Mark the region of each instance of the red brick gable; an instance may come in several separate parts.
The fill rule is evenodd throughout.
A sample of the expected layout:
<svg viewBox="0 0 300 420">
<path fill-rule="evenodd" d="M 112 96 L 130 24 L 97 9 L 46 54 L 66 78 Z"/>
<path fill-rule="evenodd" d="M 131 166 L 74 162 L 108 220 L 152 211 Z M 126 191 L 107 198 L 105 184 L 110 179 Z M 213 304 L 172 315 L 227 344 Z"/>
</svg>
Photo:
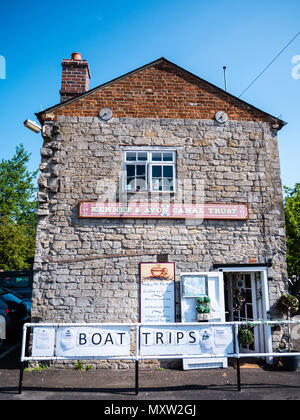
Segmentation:
<svg viewBox="0 0 300 420">
<path fill-rule="evenodd" d="M 280 127 L 285 123 L 235 97 L 164 59 L 160 59 L 153 63 L 108 83 L 76 97 L 71 100 L 48 109 L 36 115 L 41 120 L 52 119 L 59 115 L 66 116 L 88 116 L 97 117 L 100 109 L 107 106 L 112 109 L 114 117 L 153 118 L 202 119 L 213 119 L 216 111 L 223 110 L 228 113 L 229 119 L 247 121 L 266 121 L 274 123 L 281 122 Z"/>
</svg>

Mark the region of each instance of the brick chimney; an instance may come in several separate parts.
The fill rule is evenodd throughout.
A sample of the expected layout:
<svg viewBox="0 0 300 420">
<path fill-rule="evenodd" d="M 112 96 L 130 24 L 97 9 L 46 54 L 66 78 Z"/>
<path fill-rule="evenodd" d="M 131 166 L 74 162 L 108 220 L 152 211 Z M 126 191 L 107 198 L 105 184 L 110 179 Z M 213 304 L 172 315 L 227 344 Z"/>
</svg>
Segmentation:
<svg viewBox="0 0 300 420">
<path fill-rule="evenodd" d="M 89 83 L 90 75 L 89 66 L 86 60 L 82 60 L 81 53 L 72 53 L 71 59 L 62 59 L 62 80 L 60 94 L 60 102 L 63 102 L 69 99 L 74 97 L 79 94 L 88 91 L 89 87 Z"/>
</svg>

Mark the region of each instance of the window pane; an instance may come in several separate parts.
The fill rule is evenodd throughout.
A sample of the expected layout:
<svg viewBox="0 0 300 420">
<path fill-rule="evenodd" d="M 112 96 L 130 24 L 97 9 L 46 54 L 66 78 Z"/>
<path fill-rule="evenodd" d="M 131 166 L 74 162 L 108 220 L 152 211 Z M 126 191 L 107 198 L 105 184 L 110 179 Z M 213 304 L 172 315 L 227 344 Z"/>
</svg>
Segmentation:
<svg viewBox="0 0 300 420">
<path fill-rule="evenodd" d="M 253 310 L 252 305 L 246 305 L 247 307 L 247 319 L 253 320 Z"/>
<path fill-rule="evenodd" d="M 126 152 L 126 160 L 129 161 L 136 161 L 136 152 Z"/>
<path fill-rule="evenodd" d="M 1 286 L 5 287 L 15 289 L 13 288 L 29 287 L 29 277 L 10 277 L 6 276 L 8 277 L 2 278 L 0 280 L 0 288 Z"/>
<path fill-rule="evenodd" d="M 162 153 L 160 152 L 152 152 L 152 161 L 161 161 L 162 159 Z"/>
<path fill-rule="evenodd" d="M 155 191 L 160 191 L 162 190 L 161 179 L 152 179 L 152 190 Z"/>
<path fill-rule="evenodd" d="M 247 289 L 246 292 L 246 299 L 247 303 L 252 303 L 252 293 L 250 289 Z"/>
<path fill-rule="evenodd" d="M 173 153 L 171 152 L 164 152 L 163 155 L 163 161 L 173 161 Z"/>
<path fill-rule="evenodd" d="M 163 178 L 163 191 L 174 191 L 173 180 L 172 178 Z"/>
<path fill-rule="evenodd" d="M 144 165 L 137 165 L 136 168 L 137 172 L 136 173 L 137 176 L 145 176 L 146 170 L 146 166 Z"/>
<path fill-rule="evenodd" d="M 135 178 L 129 177 L 127 177 L 126 190 L 129 191 L 135 190 Z"/>
<path fill-rule="evenodd" d="M 174 191 L 174 187 L 173 178 L 170 178 L 166 180 L 165 178 L 164 181 L 168 181 L 167 182 L 165 190 L 172 191 Z"/>
<path fill-rule="evenodd" d="M 147 161 L 147 152 L 138 152 L 138 160 L 141 161 Z"/>
<path fill-rule="evenodd" d="M 137 191 L 142 190 L 146 190 L 146 183 L 145 178 L 137 178 L 136 181 L 136 189 Z"/>
<path fill-rule="evenodd" d="M 168 179 L 164 178 L 163 181 L 163 191 L 170 191 L 170 184 Z"/>
<path fill-rule="evenodd" d="M 173 166 L 163 166 L 163 177 L 170 178 L 174 177 L 173 176 Z"/>
<path fill-rule="evenodd" d="M 155 178 L 161 178 L 162 176 L 162 167 L 160 166 L 152 166 L 152 177 Z"/>
<path fill-rule="evenodd" d="M 134 177 L 135 175 L 135 165 L 126 165 L 127 175 L 127 177 Z"/>
</svg>

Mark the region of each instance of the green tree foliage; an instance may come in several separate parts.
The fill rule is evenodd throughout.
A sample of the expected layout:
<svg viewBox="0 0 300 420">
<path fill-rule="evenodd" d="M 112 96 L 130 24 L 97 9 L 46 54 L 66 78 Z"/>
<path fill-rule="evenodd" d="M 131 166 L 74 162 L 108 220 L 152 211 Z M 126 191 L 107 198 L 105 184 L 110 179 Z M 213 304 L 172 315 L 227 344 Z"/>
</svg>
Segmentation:
<svg viewBox="0 0 300 420">
<path fill-rule="evenodd" d="M 284 187 L 286 196 L 285 197 L 285 221 L 286 225 L 287 247 L 287 262 L 289 278 L 291 279 L 293 283 L 292 292 L 294 293 L 299 292 L 300 284 L 300 183 L 296 183 L 294 188 Z"/>
<path fill-rule="evenodd" d="M 9 270 L 31 269 L 33 260 L 35 243 L 36 219 L 36 213 L 37 203 L 35 195 L 36 191 L 35 180 L 38 171 L 29 172 L 27 166 L 30 156 L 21 144 L 16 149 L 14 156 L 10 159 L 0 161 L 0 269 Z"/>
</svg>

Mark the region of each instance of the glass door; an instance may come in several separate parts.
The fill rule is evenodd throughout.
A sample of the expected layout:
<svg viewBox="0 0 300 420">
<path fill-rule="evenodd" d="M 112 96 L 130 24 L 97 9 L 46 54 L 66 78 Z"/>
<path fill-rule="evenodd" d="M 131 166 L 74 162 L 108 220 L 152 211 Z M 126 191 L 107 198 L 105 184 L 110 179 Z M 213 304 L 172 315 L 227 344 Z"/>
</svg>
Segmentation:
<svg viewBox="0 0 300 420">
<path fill-rule="evenodd" d="M 233 273 L 224 273 L 226 296 L 226 317 L 228 321 L 245 321 L 251 323 L 251 321 L 258 320 L 260 318 L 262 310 L 261 305 L 258 304 L 258 292 L 260 289 L 260 280 L 257 276 L 258 273 L 243 273 L 235 272 Z M 245 346 L 240 346 L 240 352 L 260 352 L 260 343 L 263 343 L 263 333 L 259 327 L 248 326 L 254 335 L 254 341 L 252 344 Z"/>
</svg>

